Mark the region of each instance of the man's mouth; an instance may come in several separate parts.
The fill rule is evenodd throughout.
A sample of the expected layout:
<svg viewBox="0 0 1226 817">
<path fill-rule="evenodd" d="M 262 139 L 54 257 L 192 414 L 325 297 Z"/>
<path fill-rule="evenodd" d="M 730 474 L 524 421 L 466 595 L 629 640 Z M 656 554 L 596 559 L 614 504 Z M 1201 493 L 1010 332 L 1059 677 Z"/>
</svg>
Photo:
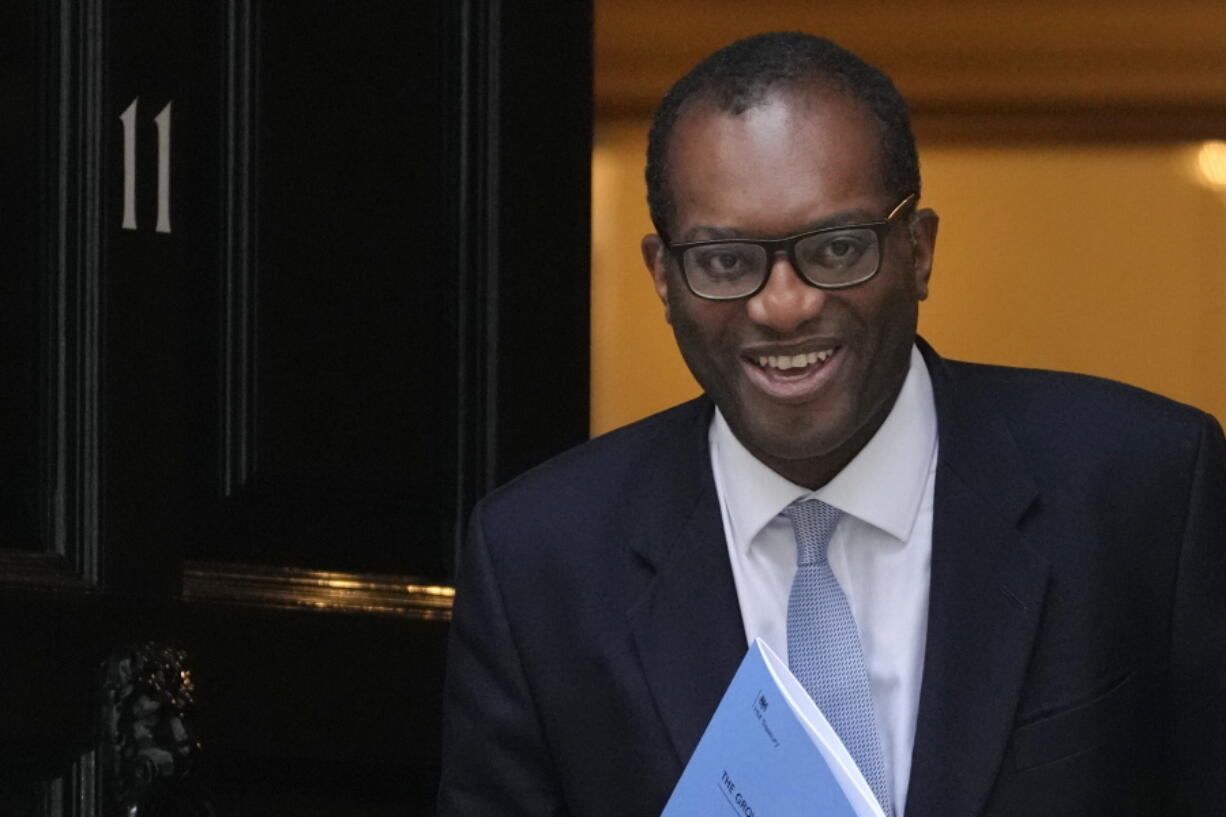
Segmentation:
<svg viewBox="0 0 1226 817">
<path fill-rule="evenodd" d="M 841 345 L 782 354 L 749 353 L 743 358 L 748 379 L 762 392 L 775 400 L 787 403 L 804 403 L 815 398 L 835 379 L 841 358 Z"/>
<path fill-rule="evenodd" d="M 837 350 L 832 348 L 791 355 L 758 355 L 757 360 L 758 366 L 764 369 L 776 370 L 781 372 L 793 369 L 803 369 L 821 363 L 825 363 Z M 796 372 L 797 376 L 802 372 Z"/>
</svg>

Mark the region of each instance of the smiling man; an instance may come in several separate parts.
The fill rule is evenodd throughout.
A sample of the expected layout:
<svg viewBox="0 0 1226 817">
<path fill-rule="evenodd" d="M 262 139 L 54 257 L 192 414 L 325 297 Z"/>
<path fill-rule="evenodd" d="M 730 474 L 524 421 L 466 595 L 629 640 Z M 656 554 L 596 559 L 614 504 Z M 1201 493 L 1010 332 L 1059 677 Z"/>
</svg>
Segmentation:
<svg viewBox="0 0 1226 817">
<path fill-rule="evenodd" d="M 647 176 L 655 233 L 642 240 L 643 256 L 685 359 L 705 397 L 592 441 L 487 497 L 474 513 L 459 582 L 449 659 L 440 815 L 656 815 L 661 809 L 749 643 L 760 636 L 782 655 L 840 733 L 887 815 L 1210 815 L 1226 801 L 1226 461 L 1220 426 L 1197 410 L 1107 380 L 948 362 L 915 337 L 919 304 L 928 294 L 938 221 L 920 202 L 919 168 L 905 104 L 887 77 L 831 42 L 801 34 L 767 34 L 737 42 L 703 61 L 669 91 L 656 114 L 649 142 Z"/>
<path fill-rule="evenodd" d="M 918 302 L 926 297 L 937 219 L 931 211 L 917 212 L 918 167 L 902 181 L 887 185 L 882 172 L 882 128 L 871 110 L 836 87 L 813 84 L 780 84 L 742 92 L 746 100 L 694 99 L 674 125 L 665 167 L 649 169 L 668 176 L 670 199 L 656 216 L 658 234 L 643 239 L 644 256 L 688 366 L 734 432 L 755 457 L 795 483 L 817 488 L 839 472 L 876 432 L 891 409 L 906 374 L 915 337 Z M 776 243 L 746 243 L 746 238 L 790 236 Z M 723 109 L 729 105 L 750 105 L 737 115 Z"/>
</svg>

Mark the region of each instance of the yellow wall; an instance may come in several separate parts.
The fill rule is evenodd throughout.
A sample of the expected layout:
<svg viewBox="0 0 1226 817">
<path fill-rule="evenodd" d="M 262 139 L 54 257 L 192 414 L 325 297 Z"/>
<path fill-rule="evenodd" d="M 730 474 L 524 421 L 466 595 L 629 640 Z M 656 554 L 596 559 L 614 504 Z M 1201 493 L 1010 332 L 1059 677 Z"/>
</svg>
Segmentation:
<svg viewBox="0 0 1226 817">
<path fill-rule="evenodd" d="M 947 357 L 1093 373 L 1139 385 L 1226 416 L 1226 200 L 1197 184 L 1188 145 L 1076 148 L 986 148 L 920 145 L 925 202 L 942 216 L 931 295 L 921 308 L 920 331 Z M 678 354 L 638 252 L 638 239 L 649 230 L 642 173 L 646 125 L 637 121 L 599 123 L 593 160 L 592 433 L 601 433 L 699 393 Z"/>
<path fill-rule="evenodd" d="M 643 174 L 646 128 L 636 123 L 625 125 L 598 125 L 593 156 L 592 305 L 592 339 L 591 432 L 596 435 L 699 394 L 699 390 L 682 361 L 639 253 L 639 239 L 653 230 L 647 215 Z"/>
</svg>

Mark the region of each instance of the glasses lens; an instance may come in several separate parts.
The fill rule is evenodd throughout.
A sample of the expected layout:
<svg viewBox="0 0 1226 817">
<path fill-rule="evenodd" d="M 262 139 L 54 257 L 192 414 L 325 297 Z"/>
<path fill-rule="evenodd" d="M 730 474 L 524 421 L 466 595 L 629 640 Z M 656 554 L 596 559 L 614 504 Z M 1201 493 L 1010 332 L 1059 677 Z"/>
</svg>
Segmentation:
<svg viewBox="0 0 1226 817">
<path fill-rule="evenodd" d="M 825 231 L 802 239 L 795 246 L 795 256 L 803 275 L 815 284 L 832 285 L 844 285 L 858 282 L 874 276 L 880 260 L 878 236 L 874 230 L 867 228 Z"/>
<path fill-rule="evenodd" d="M 692 247 L 686 250 L 683 256 L 684 270 L 690 287 L 700 295 L 716 298 L 731 298 L 747 294 L 757 288 L 767 268 L 767 257 L 764 248 L 752 244 L 729 242 Z"/>
</svg>

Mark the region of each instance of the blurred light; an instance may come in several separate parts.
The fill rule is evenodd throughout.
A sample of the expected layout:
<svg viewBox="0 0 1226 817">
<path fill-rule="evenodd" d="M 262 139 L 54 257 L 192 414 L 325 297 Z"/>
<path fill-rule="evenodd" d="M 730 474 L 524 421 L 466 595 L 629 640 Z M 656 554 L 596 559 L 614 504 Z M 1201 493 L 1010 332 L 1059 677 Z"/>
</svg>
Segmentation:
<svg viewBox="0 0 1226 817">
<path fill-rule="evenodd" d="M 1197 152 L 1196 164 L 1201 182 L 1213 190 L 1226 191 L 1226 141 L 1207 141 L 1202 144 Z"/>
</svg>

